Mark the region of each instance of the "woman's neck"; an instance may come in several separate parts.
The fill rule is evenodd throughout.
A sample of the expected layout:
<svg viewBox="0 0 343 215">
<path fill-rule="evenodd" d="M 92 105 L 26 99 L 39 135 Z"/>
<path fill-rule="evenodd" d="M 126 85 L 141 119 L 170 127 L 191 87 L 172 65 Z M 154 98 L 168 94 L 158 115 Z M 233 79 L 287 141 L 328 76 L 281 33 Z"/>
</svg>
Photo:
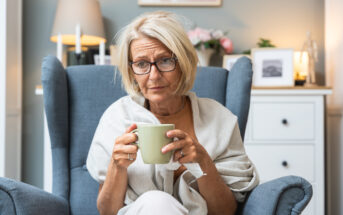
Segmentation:
<svg viewBox="0 0 343 215">
<path fill-rule="evenodd" d="M 186 100 L 184 97 L 185 96 L 178 96 L 176 97 L 168 100 L 168 101 L 161 103 L 154 103 L 150 101 L 148 101 L 148 109 L 153 113 L 157 115 L 164 116 L 175 114 L 182 110 L 184 108 Z"/>
</svg>

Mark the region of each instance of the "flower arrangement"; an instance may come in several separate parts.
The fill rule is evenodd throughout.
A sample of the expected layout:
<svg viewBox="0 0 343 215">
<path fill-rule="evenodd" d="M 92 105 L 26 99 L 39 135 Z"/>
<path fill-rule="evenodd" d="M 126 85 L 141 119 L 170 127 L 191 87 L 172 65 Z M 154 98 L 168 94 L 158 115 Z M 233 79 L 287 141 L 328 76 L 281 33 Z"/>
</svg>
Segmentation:
<svg viewBox="0 0 343 215">
<path fill-rule="evenodd" d="M 187 33 L 190 40 L 196 49 L 200 50 L 209 49 L 213 49 L 217 52 L 219 52 L 221 48 L 227 54 L 229 54 L 233 52 L 233 44 L 231 40 L 226 36 L 227 33 L 220 30 L 214 30 L 212 29 L 208 30 L 197 27 Z"/>
</svg>

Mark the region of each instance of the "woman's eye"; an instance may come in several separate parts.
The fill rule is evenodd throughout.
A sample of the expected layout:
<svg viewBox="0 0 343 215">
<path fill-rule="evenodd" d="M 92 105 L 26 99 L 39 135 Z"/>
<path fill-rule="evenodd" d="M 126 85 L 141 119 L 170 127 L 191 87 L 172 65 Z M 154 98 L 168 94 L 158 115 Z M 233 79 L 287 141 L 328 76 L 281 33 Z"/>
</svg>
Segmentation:
<svg viewBox="0 0 343 215">
<path fill-rule="evenodd" d="M 165 59 L 161 59 L 161 63 L 170 63 L 171 62 L 171 58 L 163 58 Z"/>
<path fill-rule="evenodd" d="M 137 66 L 141 68 L 143 68 L 147 66 L 149 64 L 147 62 L 143 61 L 139 62 L 137 62 Z"/>
</svg>

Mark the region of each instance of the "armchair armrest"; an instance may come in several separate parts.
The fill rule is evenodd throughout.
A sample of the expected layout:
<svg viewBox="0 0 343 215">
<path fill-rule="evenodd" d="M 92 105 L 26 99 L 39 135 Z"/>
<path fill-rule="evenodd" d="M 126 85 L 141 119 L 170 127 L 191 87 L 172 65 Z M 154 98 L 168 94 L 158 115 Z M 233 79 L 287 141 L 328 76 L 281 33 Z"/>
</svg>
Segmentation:
<svg viewBox="0 0 343 215">
<path fill-rule="evenodd" d="M 0 177 L 0 214 L 9 215 L 9 214 L 28 215 L 51 214 L 51 215 L 64 214 L 69 214 L 68 200 L 44 191 L 39 189 L 35 187 L 21 182 L 6 178 Z"/>
<path fill-rule="evenodd" d="M 287 214 L 296 215 L 301 213 L 311 199 L 312 195 L 312 186 L 309 182 L 302 178 L 297 176 L 285 176 L 262 184 L 256 187 L 250 194 L 247 199 L 242 211 L 242 215 L 250 215 L 283 214 Z"/>
</svg>

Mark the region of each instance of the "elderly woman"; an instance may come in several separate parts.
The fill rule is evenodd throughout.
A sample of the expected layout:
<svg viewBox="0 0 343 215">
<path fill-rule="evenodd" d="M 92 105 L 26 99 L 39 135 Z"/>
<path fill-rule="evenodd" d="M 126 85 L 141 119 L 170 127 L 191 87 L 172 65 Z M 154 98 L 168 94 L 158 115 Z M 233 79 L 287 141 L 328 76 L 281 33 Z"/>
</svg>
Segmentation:
<svg viewBox="0 0 343 215">
<path fill-rule="evenodd" d="M 97 205 L 100 214 L 198 214 L 235 214 L 237 203 L 243 201 L 246 192 L 253 189 L 258 183 L 258 177 L 253 165 L 245 153 L 236 117 L 226 108 L 212 99 L 199 98 L 193 93 L 188 91 L 192 88 L 196 73 L 197 55 L 183 28 L 176 15 L 168 12 L 154 12 L 142 15 L 131 22 L 122 32 L 118 41 L 118 67 L 121 73 L 124 86 L 129 95 L 122 98 L 113 103 L 104 113 L 96 130 L 87 160 L 87 167 L 92 177 L 100 183 Z M 173 170 L 152 164 L 144 164 L 135 144 L 137 137 L 132 131 L 137 128 L 136 123 L 175 124 L 175 130 L 168 131 L 166 135 L 174 141 L 162 148 L 162 153 L 173 152 L 173 160 L 182 164 L 178 169 Z M 204 175 L 196 178 L 185 166 L 189 163 L 195 163 L 199 165 Z"/>
</svg>

